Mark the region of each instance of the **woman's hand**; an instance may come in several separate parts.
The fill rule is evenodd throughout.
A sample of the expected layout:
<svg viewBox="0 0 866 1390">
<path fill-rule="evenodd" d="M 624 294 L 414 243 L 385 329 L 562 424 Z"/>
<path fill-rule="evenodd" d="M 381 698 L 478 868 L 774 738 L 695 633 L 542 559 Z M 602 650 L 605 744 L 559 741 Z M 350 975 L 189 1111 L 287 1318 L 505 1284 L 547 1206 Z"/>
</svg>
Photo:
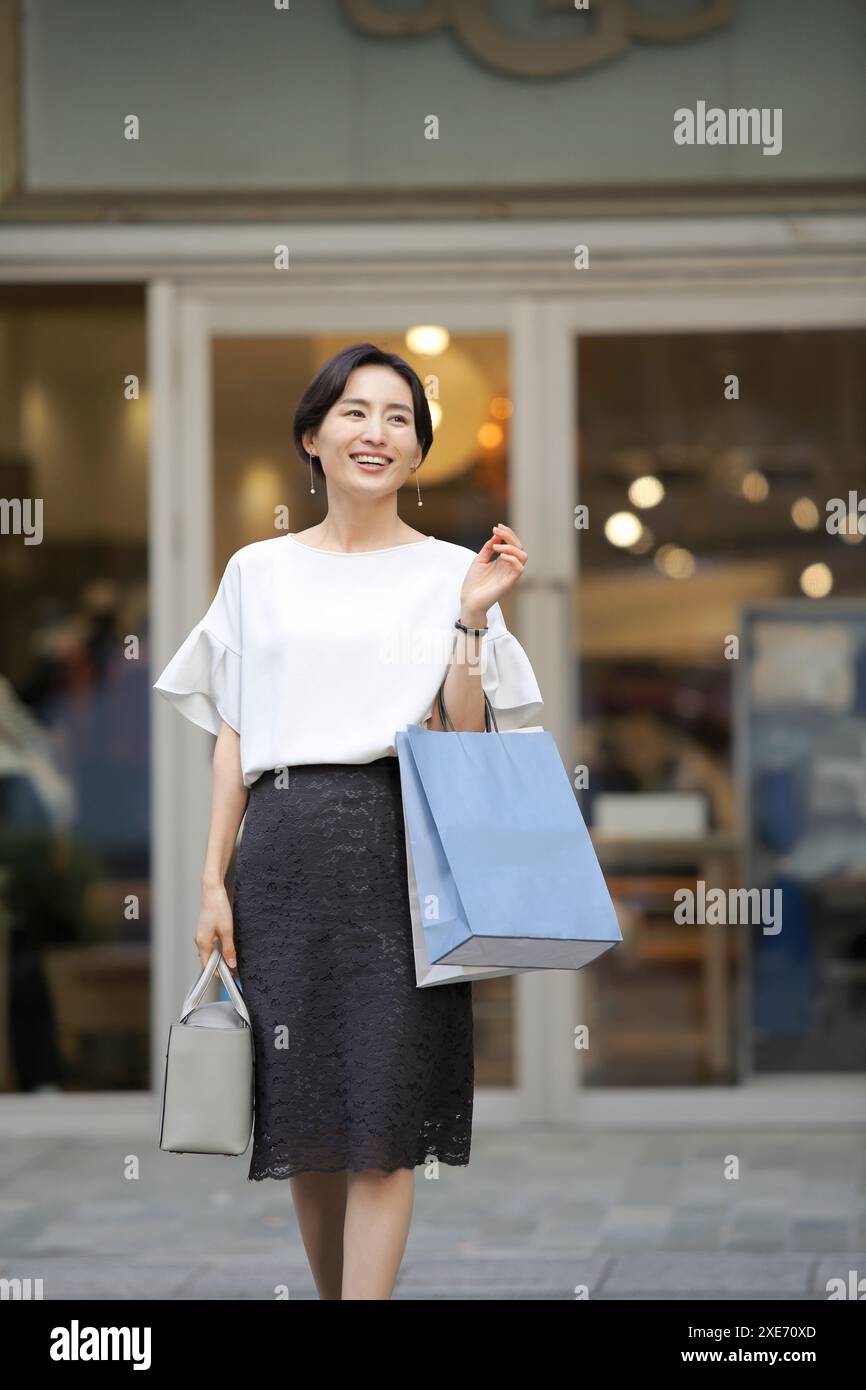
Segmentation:
<svg viewBox="0 0 866 1390">
<path fill-rule="evenodd" d="M 224 883 L 202 886 L 199 915 L 194 941 L 200 957 L 202 969 L 206 964 L 215 946 L 219 942 L 222 955 L 229 968 L 234 969 L 237 964 L 233 939 L 233 922 L 232 909 Z"/>
<path fill-rule="evenodd" d="M 500 523 L 493 528 L 493 534 L 479 552 L 464 579 L 461 595 L 461 617 L 467 624 L 482 627 L 486 625 L 488 611 L 517 581 L 523 572 L 528 553 L 522 548 L 518 537 L 512 529 Z M 481 620 L 470 624 L 464 615 Z"/>
</svg>

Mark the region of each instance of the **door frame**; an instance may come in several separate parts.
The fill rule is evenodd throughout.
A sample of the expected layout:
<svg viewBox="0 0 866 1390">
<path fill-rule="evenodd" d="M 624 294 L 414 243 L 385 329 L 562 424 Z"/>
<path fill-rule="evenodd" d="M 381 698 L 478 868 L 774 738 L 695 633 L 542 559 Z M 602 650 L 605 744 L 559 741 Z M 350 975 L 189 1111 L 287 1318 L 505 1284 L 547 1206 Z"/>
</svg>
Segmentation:
<svg viewBox="0 0 866 1390">
<path fill-rule="evenodd" d="M 204 612 L 211 597 L 213 436 L 212 340 L 216 335 L 257 336 L 336 332 L 368 337 L 371 331 L 404 331 L 408 324 L 427 321 L 434 301 L 437 319 L 454 331 L 500 331 L 508 340 L 517 436 L 511 456 L 512 523 L 529 549 L 541 555 L 544 529 L 535 469 L 538 452 L 532 416 L 547 357 L 549 306 L 522 295 L 511 299 L 436 295 L 433 285 L 412 294 L 354 295 L 348 302 L 341 289 L 276 295 L 272 287 L 180 285 L 165 280 L 152 283 L 149 292 L 150 351 L 155 411 L 151 507 L 152 641 L 154 674 Z M 212 737 L 182 724 L 158 698 L 154 710 L 153 891 L 154 997 L 153 1076 L 159 1078 L 169 1026 L 198 969 L 192 941 L 200 885 L 193 866 L 203 861 L 209 812 Z M 514 976 L 514 1086 L 477 1087 L 474 1116 L 481 1126 L 548 1118 L 548 1016 L 551 981 L 539 991 L 532 975 Z M 565 593 L 545 580 L 546 562 L 539 562 L 536 576 L 515 590 L 513 627 L 527 650 L 543 690 L 552 692 L 545 711 L 545 726 L 553 730 L 561 747 L 569 736 L 567 642 L 549 639 L 565 613 Z"/>
</svg>

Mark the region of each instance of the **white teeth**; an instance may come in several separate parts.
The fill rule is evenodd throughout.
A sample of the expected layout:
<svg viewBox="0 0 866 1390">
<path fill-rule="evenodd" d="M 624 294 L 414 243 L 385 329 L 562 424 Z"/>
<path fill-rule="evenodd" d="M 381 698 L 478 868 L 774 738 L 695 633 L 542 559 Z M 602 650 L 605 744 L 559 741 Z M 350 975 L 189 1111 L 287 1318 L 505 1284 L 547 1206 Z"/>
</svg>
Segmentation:
<svg viewBox="0 0 866 1390">
<path fill-rule="evenodd" d="M 380 466 L 384 466 L 387 464 L 388 460 L 381 458 L 383 457 L 368 455 L 358 455 L 354 457 L 356 462 L 365 463 L 376 464 Z"/>
</svg>

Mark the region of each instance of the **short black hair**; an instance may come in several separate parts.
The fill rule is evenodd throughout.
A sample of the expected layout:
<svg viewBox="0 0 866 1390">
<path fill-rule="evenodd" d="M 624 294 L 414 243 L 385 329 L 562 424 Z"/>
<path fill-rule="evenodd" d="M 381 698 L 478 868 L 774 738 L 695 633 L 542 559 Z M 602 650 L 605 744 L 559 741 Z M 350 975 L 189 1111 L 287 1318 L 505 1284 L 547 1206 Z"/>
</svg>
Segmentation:
<svg viewBox="0 0 866 1390">
<path fill-rule="evenodd" d="M 303 444 L 303 435 L 308 430 L 316 430 L 333 405 L 342 396 L 349 376 L 357 368 L 364 365 L 383 365 L 391 368 L 405 380 L 412 394 L 416 438 L 422 449 L 421 462 L 433 444 L 433 428 L 428 401 L 421 381 L 414 369 L 399 355 L 384 351 L 370 343 L 358 343 L 347 347 L 330 358 L 315 375 L 301 398 L 294 415 L 293 428 L 296 451 L 303 464 L 309 467 L 309 456 Z M 312 466 L 317 476 L 325 477 L 320 458 L 314 458 Z"/>
</svg>

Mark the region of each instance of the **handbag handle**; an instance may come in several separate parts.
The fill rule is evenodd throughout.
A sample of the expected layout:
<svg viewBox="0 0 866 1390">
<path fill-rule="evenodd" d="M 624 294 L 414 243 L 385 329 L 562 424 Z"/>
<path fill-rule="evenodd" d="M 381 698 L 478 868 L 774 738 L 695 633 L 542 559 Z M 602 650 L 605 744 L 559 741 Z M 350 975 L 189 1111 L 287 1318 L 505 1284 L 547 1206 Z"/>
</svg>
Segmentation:
<svg viewBox="0 0 866 1390">
<path fill-rule="evenodd" d="M 245 1022 L 251 1027 L 249 1015 L 244 1001 L 238 989 L 235 981 L 222 955 L 221 949 L 218 944 L 213 950 L 198 979 L 188 993 L 181 1010 L 180 1022 L 184 1023 L 189 1015 L 197 1006 L 216 969 L 218 969 L 221 978 L 237 1011 Z"/>
<path fill-rule="evenodd" d="M 441 722 L 444 730 L 457 732 L 447 711 L 444 699 L 444 678 L 437 693 L 437 706 Z M 498 726 L 492 705 L 485 691 L 483 690 L 485 718 L 485 732 L 499 732 Z"/>
</svg>

